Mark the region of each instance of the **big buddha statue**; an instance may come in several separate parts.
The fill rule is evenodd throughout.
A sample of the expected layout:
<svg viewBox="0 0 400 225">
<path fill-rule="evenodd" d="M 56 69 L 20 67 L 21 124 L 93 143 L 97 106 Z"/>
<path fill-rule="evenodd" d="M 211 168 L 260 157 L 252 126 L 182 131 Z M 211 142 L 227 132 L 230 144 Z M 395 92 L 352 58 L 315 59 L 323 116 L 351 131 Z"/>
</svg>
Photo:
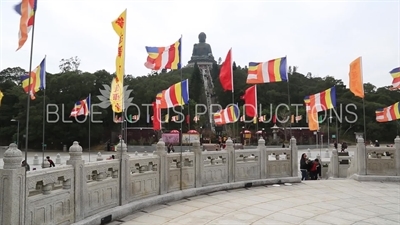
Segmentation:
<svg viewBox="0 0 400 225">
<path fill-rule="evenodd" d="M 199 43 L 195 44 L 194 45 L 191 60 L 188 62 L 190 63 L 201 62 L 209 62 L 214 63 L 216 62 L 212 54 L 211 46 L 207 43 L 206 42 L 206 34 L 203 32 L 201 32 L 198 37 L 199 39 Z"/>
</svg>

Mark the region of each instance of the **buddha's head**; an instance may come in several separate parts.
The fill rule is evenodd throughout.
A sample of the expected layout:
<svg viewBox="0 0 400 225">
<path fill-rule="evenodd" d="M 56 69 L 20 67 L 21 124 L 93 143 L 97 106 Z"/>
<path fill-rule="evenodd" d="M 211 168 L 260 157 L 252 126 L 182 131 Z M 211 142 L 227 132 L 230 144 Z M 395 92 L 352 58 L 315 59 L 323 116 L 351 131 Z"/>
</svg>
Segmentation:
<svg viewBox="0 0 400 225">
<path fill-rule="evenodd" d="M 201 43 L 205 43 L 206 39 L 206 34 L 203 32 L 201 32 L 198 37 L 199 38 L 199 42 Z"/>
</svg>

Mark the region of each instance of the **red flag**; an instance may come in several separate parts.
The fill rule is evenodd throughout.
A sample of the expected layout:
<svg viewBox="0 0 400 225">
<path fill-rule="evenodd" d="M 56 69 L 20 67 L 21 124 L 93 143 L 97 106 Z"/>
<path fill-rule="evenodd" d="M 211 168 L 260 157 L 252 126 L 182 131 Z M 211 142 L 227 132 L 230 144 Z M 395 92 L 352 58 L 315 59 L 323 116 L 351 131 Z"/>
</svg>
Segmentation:
<svg viewBox="0 0 400 225">
<path fill-rule="evenodd" d="M 156 131 L 161 130 L 161 117 L 160 119 L 161 113 L 160 108 L 158 106 L 156 102 L 153 102 L 153 129 Z"/>
<path fill-rule="evenodd" d="M 244 95 L 243 96 L 244 101 L 245 103 L 244 108 L 246 115 L 246 116 L 253 117 L 257 117 L 257 90 L 256 85 L 253 85 L 253 86 L 247 89 L 246 90 Z"/>
<path fill-rule="evenodd" d="M 221 85 L 224 90 L 225 91 L 229 91 L 227 90 L 233 91 L 233 82 L 232 57 L 231 50 L 233 49 L 230 49 L 228 53 L 224 62 L 222 63 L 220 71 L 219 78 Z"/>
<path fill-rule="evenodd" d="M 190 115 L 187 115 L 186 118 L 186 123 L 189 124 L 190 124 Z"/>
<path fill-rule="evenodd" d="M 273 115 L 272 118 L 273 123 L 276 124 L 276 115 Z"/>
</svg>

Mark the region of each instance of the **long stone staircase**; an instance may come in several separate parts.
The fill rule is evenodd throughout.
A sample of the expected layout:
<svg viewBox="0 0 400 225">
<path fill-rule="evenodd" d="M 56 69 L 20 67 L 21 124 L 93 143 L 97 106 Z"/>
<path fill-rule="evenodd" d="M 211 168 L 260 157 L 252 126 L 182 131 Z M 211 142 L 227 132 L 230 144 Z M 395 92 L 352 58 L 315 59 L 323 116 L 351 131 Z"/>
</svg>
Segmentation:
<svg viewBox="0 0 400 225">
<path fill-rule="evenodd" d="M 215 105 L 212 105 L 217 103 L 215 99 L 215 96 L 214 87 L 211 74 L 212 64 L 210 63 L 204 62 L 206 63 L 197 62 L 198 66 L 202 75 L 204 87 L 206 102 L 207 108 L 208 122 L 213 133 L 214 132 L 215 134 L 215 124 L 213 118 L 213 113 L 220 109 Z"/>
</svg>

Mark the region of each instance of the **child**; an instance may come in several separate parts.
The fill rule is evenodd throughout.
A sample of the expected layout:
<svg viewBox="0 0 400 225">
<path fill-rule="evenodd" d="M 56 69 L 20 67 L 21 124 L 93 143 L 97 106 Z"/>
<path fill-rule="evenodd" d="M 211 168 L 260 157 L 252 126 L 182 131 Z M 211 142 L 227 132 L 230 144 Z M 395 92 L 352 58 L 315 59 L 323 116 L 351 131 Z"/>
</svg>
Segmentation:
<svg viewBox="0 0 400 225">
<path fill-rule="evenodd" d="M 319 168 L 320 170 L 320 164 L 318 159 L 315 159 L 313 163 L 312 161 L 312 165 L 310 171 L 311 180 L 317 180 L 318 176 L 319 174 L 320 176 Z"/>
</svg>

